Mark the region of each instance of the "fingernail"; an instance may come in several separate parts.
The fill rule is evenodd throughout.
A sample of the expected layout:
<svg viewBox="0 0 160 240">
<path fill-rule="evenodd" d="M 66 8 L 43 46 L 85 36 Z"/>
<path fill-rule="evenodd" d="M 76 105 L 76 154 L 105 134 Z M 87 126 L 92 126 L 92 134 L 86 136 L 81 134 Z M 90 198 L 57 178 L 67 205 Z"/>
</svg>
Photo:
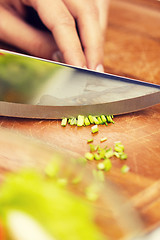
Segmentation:
<svg viewBox="0 0 160 240">
<path fill-rule="evenodd" d="M 63 61 L 63 57 L 61 52 L 59 51 L 55 51 L 57 52 L 54 52 L 52 56 L 52 60 L 56 61 L 61 62 Z"/>
<path fill-rule="evenodd" d="M 105 73 L 104 72 L 104 68 L 102 64 L 100 64 L 96 67 L 96 71 L 101 72 Z"/>
</svg>

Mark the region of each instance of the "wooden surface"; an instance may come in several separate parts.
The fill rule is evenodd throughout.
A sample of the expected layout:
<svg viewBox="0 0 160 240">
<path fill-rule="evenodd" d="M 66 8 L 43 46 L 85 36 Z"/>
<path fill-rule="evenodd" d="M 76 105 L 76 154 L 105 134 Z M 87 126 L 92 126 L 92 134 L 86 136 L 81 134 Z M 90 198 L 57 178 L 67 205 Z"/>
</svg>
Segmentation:
<svg viewBox="0 0 160 240">
<path fill-rule="evenodd" d="M 125 150 L 128 155 L 128 159 L 125 163 L 130 166 L 130 172 L 124 175 L 120 173 L 120 168 L 124 162 L 119 160 L 113 159 L 113 168 L 110 172 L 106 174 L 106 179 L 112 180 L 131 201 L 135 208 L 137 209 L 147 231 L 155 228 L 160 225 L 160 126 L 160 105 L 159 105 L 134 113 L 115 117 L 115 124 L 110 124 L 108 127 L 104 126 L 100 126 L 98 135 L 93 136 L 95 144 L 99 142 L 102 137 L 108 137 L 107 142 L 108 146 L 113 146 L 114 142 L 120 140 L 125 146 Z M 118 74 L 149 82 L 160 84 L 160 2 L 143 0 L 138 1 L 116 0 L 112 0 L 109 15 L 109 25 L 106 33 L 105 52 L 105 71 L 111 73 Z M 60 121 L 19 119 L 0 117 L 0 126 L 10 129 L 15 129 L 18 133 L 22 133 L 28 136 L 35 137 L 43 141 L 48 145 L 55 148 L 63 147 L 69 151 L 74 153 L 83 155 L 88 149 L 86 142 L 92 135 L 90 126 L 80 128 L 68 126 L 65 128 L 60 127 Z M 15 149 L 0 147 L 0 162 L 5 169 L 5 159 L 9 159 L 10 164 L 16 162 L 14 155 Z M 7 165 L 7 168 L 12 169 L 12 166 Z M 19 156 L 24 155 L 21 152 Z"/>
</svg>

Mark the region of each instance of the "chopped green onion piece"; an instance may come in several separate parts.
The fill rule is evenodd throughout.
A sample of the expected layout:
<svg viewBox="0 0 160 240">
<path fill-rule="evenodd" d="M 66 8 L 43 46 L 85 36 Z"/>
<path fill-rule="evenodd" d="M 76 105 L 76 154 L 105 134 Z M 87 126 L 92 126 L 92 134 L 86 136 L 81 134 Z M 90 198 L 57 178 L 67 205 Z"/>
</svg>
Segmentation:
<svg viewBox="0 0 160 240">
<path fill-rule="evenodd" d="M 76 118 L 71 118 L 69 122 L 70 125 L 77 125 L 77 121 Z"/>
<path fill-rule="evenodd" d="M 101 156 L 97 153 L 94 153 L 94 159 L 98 161 L 101 160 Z"/>
<path fill-rule="evenodd" d="M 101 158 L 102 159 L 106 158 L 105 157 L 106 151 L 107 150 L 103 149 L 98 151 Z"/>
<path fill-rule="evenodd" d="M 123 173 L 127 173 L 130 169 L 130 167 L 126 165 L 123 165 L 121 169 L 122 174 Z"/>
<path fill-rule="evenodd" d="M 120 153 L 116 152 L 114 152 L 114 156 L 117 156 L 115 157 L 120 158 Z"/>
<path fill-rule="evenodd" d="M 105 166 L 104 170 L 107 171 L 108 171 L 112 168 L 112 164 L 110 160 L 111 159 L 105 159 L 103 162 L 104 166 Z"/>
<path fill-rule="evenodd" d="M 116 152 L 123 152 L 124 150 L 124 146 L 122 145 L 118 145 L 120 146 L 115 146 L 114 149 Z"/>
<path fill-rule="evenodd" d="M 100 142 L 103 142 L 107 140 L 107 137 L 102 137 L 104 138 L 101 138 Z"/>
<path fill-rule="evenodd" d="M 84 122 L 86 126 L 90 125 L 90 122 L 87 116 L 86 118 L 85 116 L 84 121 Z"/>
<path fill-rule="evenodd" d="M 67 123 L 67 118 L 63 118 L 61 122 L 61 126 L 65 127 Z"/>
<path fill-rule="evenodd" d="M 93 139 L 89 139 L 88 138 L 87 143 L 89 143 L 93 142 Z"/>
<path fill-rule="evenodd" d="M 93 118 L 93 116 L 91 115 L 89 115 L 88 118 L 91 124 L 93 124 L 94 123 Z"/>
<path fill-rule="evenodd" d="M 101 118 L 103 123 L 105 123 L 107 120 L 105 116 L 106 115 L 102 115 L 100 116 Z"/>
<path fill-rule="evenodd" d="M 96 146 L 93 144 L 89 144 L 90 148 L 90 152 L 92 152 L 96 151 Z"/>
<path fill-rule="evenodd" d="M 99 124 L 103 124 L 103 122 L 100 116 L 98 116 L 97 119 L 99 122 Z"/>
<path fill-rule="evenodd" d="M 107 122 L 110 123 L 114 123 L 114 122 L 111 116 L 109 115 L 105 116 L 107 117 Z"/>
<path fill-rule="evenodd" d="M 57 180 L 57 184 L 61 187 L 65 187 L 67 185 L 68 181 L 68 180 L 64 178 L 60 178 L 58 179 Z"/>
<path fill-rule="evenodd" d="M 93 134 L 98 132 L 99 130 L 97 125 L 95 125 L 91 127 L 91 130 Z"/>
<path fill-rule="evenodd" d="M 94 155 L 92 153 L 88 152 L 85 154 L 85 158 L 88 160 L 92 161 L 94 159 Z"/>
<path fill-rule="evenodd" d="M 111 158 L 114 154 L 113 150 L 111 149 L 113 148 L 110 148 L 106 150 L 105 154 L 105 158 Z"/>
<path fill-rule="evenodd" d="M 99 123 L 98 119 L 94 116 L 93 117 L 93 123 L 98 125 Z"/>
<path fill-rule="evenodd" d="M 107 122 L 103 123 L 107 126 L 108 126 Z"/>
<path fill-rule="evenodd" d="M 127 158 L 127 154 L 126 153 L 122 153 L 121 155 L 120 153 L 120 159 L 122 160 L 126 160 Z"/>
<path fill-rule="evenodd" d="M 84 125 L 84 116 L 80 115 L 78 115 L 77 126 L 81 127 L 82 126 Z"/>
<path fill-rule="evenodd" d="M 102 162 L 101 162 L 97 164 L 97 169 L 100 170 L 104 170 L 105 168 L 105 164 Z"/>
</svg>

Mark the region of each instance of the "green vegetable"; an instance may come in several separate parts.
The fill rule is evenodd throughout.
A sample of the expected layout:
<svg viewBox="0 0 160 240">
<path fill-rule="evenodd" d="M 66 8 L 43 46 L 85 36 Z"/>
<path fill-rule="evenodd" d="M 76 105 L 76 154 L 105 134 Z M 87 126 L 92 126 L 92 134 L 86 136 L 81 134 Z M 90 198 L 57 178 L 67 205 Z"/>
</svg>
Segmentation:
<svg viewBox="0 0 160 240">
<path fill-rule="evenodd" d="M 97 153 L 94 153 L 94 159 L 98 161 L 101 160 L 101 156 Z"/>
<path fill-rule="evenodd" d="M 94 155 L 92 153 L 88 152 L 85 154 L 85 158 L 88 160 L 92 161 L 94 159 Z"/>
<path fill-rule="evenodd" d="M 92 206 L 88 205 L 80 198 L 76 195 L 70 192 L 65 189 L 58 186 L 54 181 L 46 179 L 41 175 L 34 171 L 25 171 L 15 174 L 9 174 L 4 182 L 1 187 L 0 192 L 0 218 L 7 228 L 7 223 L 8 215 L 13 211 L 18 211 L 26 213 L 34 219 L 40 224 L 49 235 L 55 239 L 62 240 L 82 240 L 86 239 L 93 240 L 104 240 L 97 227 L 93 220 L 94 218 L 94 212 Z M 86 192 L 86 197 L 94 202 L 98 197 L 98 192 L 93 187 L 89 187 Z"/>
<path fill-rule="evenodd" d="M 105 166 L 105 169 L 103 170 L 108 171 L 112 168 L 112 164 L 110 160 L 110 159 L 105 159 L 103 162 Z"/>
<path fill-rule="evenodd" d="M 92 152 L 96 151 L 96 146 L 93 144 L 89 144 L 90 148 L 90 152 Z"/>
<path fill-rule="evenodd" d="M 88 138 L 87 143 L 89 143 L 93 142 L 93 139 L 89 139 Z"/>
<path fill-rule="evenodd" d="M 106 119 L 105 115 L 104 115 L 99 116 L 101 117 L 103 123 L 106 123 L 107 119 Z"/>
<path fill-rule="evenodd" d="M 91 124 L 93 124 L 94 123 L 93 116 L 91 115 L 89 115 L 88 118 Z"/>
<path fill-rule="evenodd" d="M 90 125 L 90 121 L 89 121 L 88 117 L 85 117 L 84 122 L 86 126 Z"/>
<path fill-rule="evenodd" d="M 103 142 L 107 140 L 107 137 L 102 137 L 104 138 L 101 138 L 100 142 Z"/>
<path fill-rule="evenodd" d="M 123 173 L 127 173 L 130 169 L 130 167 L 126 165 L 123 165 L 121 169 L 122 174 Z"/>
<path fill-rule="evenodd" d="M 79 114 L 77 122 L 77 126 L 83 126 L 84 124 L 84 116 L 80 115 Z"/>
<path fill-rule="evenodd" d="M 99 130 L 97 125 L 95 125 L 91 127 L 91 130 L 93 134 L 98 132 Z"/>
<path fill-rule="evenodd" d="M 67 118 L 63 118 L 61 122 L 61 126 L 65 127 L 67 123 Z"/>
<path fill-rule="evenodd" d="M 97 164 L 97 169 L 100 170 L 104 170 L 105 168 L 105 164 L 102 162 L 101 162 Z"/>
<path fill-rule="evenodd" d="M 127 154 L 126 153 L 122 153 L 121 155 L 120 153 L 120 159 L 122 160 L 126 160 L 127 158 Z"/>
<path fill-rule="evenodd" d="M 98 125 L 99 124 L 100 124 L 98 120 L 94 115 L 93 118 L 93 123 Z"/>
</svg>

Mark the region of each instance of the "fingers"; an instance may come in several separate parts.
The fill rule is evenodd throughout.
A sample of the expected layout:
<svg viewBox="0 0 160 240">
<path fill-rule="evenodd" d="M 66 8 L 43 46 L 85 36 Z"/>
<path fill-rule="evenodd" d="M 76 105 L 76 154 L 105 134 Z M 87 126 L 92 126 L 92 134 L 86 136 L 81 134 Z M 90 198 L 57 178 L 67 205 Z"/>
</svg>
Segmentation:
<svg viewBox="0 0 160 240">
<path fill-rule="evenodd" d="M 72 16 L 69 11 L 61 0 L 48 0 L 44 1 L 38 0 L 34 6 L 34 7 L 39 14 L 40 17 L 43 22 L 52 33 L 59 49 L 63 56 L 65 62 L 72 65 L 75 65 L 83 67 L 86 66 L 86 62 L 79 37 L 77 33 L 75 22 L 74 18 Z"/>
<path fill-rule="evenodd" d="M 65 0 L 64 1 L 66 5 L 70 10 L 72 14 L 76 19 L 77 22 L 80 35 L 81 42 L 83 47 L 87 62 L 87 66 L 88 68 L 96 70 L 101 69 L 102 72 L 103 70 L 103 53 L 104 55 L 103 46 L 103 42 L 102 31 L 100 26 L 99 15 L 99 9 L 95 3 L 98 1 L 89 0 L 87 1 L 82 0 L 80 1 L 69 0 L 71 1 Z"/>
<path fill-rule="evenodd" d="M 54 43 L 53 38 L 48 33 L 44 33 L 31 27 L 20 18 L 16 15 L 4 8 L 4 7 L 0 6 L 0 38 L 1 40 L 13 45 L 31 54 L 39 57 L 51 59 L 53 54 L 57 48 L 55 44 Z"/>
</svg>

